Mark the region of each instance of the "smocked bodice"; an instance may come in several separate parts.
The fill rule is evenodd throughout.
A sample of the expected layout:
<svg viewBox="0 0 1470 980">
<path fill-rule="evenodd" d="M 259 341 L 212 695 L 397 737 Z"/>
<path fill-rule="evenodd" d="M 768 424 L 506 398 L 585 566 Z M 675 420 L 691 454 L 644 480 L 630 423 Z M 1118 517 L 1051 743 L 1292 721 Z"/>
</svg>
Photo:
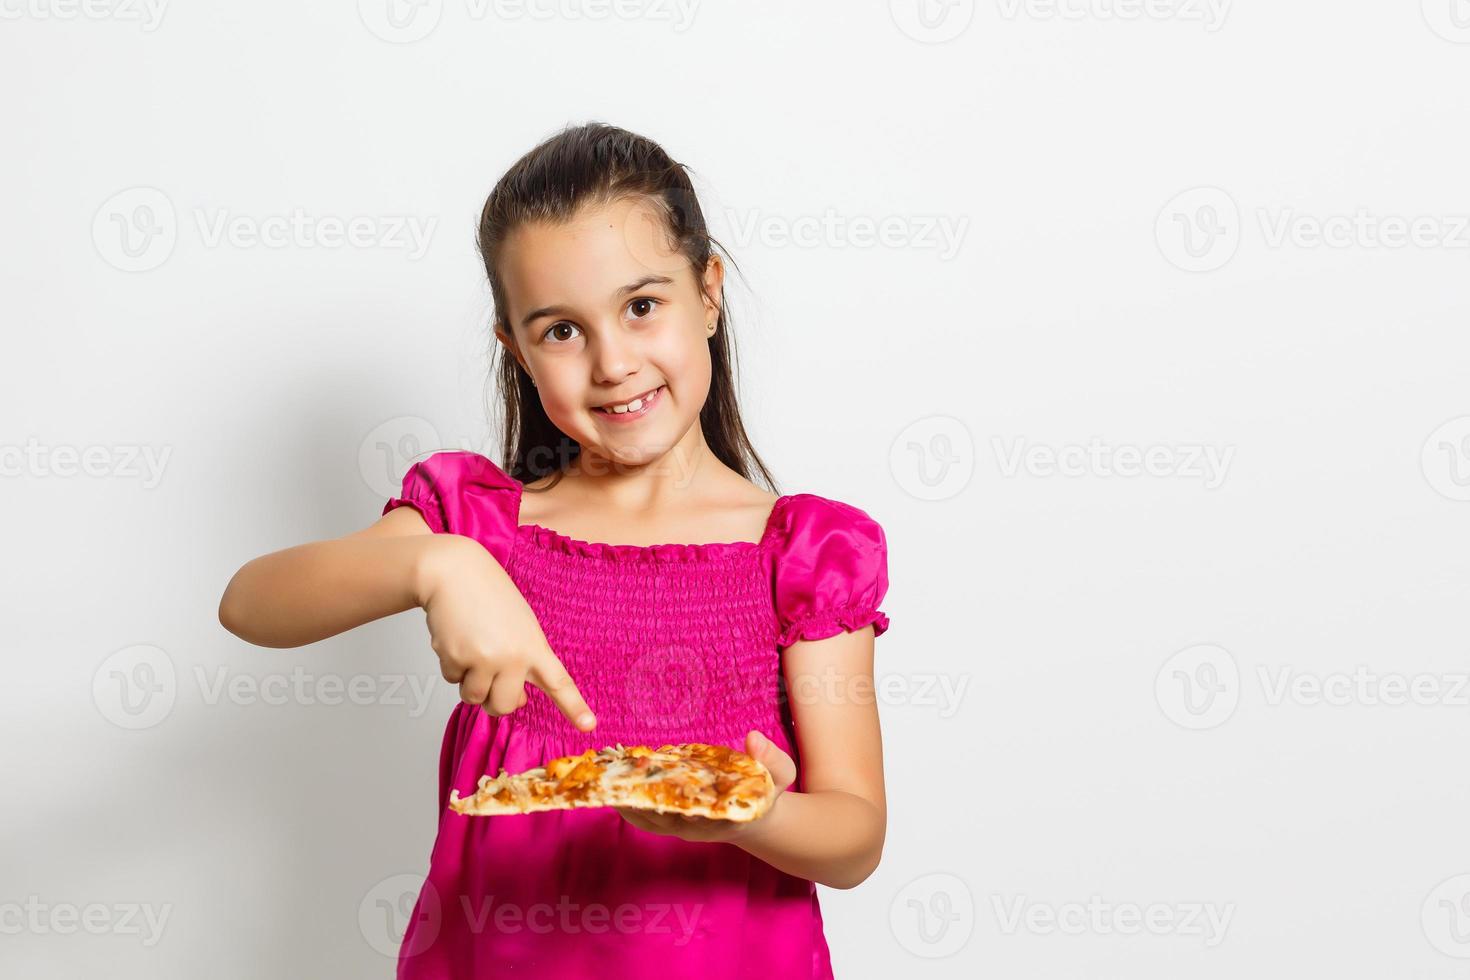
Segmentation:
<svg viewBox="0 0 1470 980">
<path fill-rule="evenodd" d="M 772 734 L 788 725 L 780 696 L 780 650 L 801 639 L 815 639 L 872 624 L 878 636 L 888 629 L 888 617 L 877 608 L 886 590 L 886 541 L 881 527 L 859 508 L 813 494 L 785 495 L 776 500 L 759 541 L 634 545 L 583 541 L 519 519 L 524 486 L 487 458 L 472 452 L 449 450 L 412 465 L 404 478 L 402 492 L 383 507 L 414 506 L 436 533 L 458 533 L 478 540 L 499 560 L 535 612 L 550 645 L 599 719 L 592 742 L 635 744 L 697 740 L 738 744 L 752 727 Z M 511 715 L 519 725 L 580 747 L 589 734 L 577 731 L 542 691 L 528 687 L 528 703 Z"/>
</svg>

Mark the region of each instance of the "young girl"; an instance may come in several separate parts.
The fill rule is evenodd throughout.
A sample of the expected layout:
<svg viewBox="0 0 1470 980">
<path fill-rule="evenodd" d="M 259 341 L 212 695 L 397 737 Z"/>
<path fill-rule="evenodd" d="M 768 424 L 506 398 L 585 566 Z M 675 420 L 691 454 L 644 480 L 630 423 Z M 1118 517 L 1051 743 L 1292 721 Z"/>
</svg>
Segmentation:
<svg viewBox="0 0 1470 980">
<path fill-rule="evenodd" d="M 816 978 L 832 976 L 814 882 L 851 889 L 879 863 L 887 821 L 879 727 L 872 681 L 873 639 L 885 631 L 886 543 L 882 527 L 855 506 L 809 493 L 775 496 L 748 480 L 752 468 L 773 484 L 746 437 L 737 408 L 722 268 L 686 172 L 651 141 L 615 127 L 593 124 L 563 131 L 523 156 L 496 185 L 483 210 L 478 240 L 493 293 L 507 452 L 503 467 L 472 451 L 438 452 L 412 465 L 378 523 L 341 539 L 312 543 L 258 558 L 237 572 L 221 601 L 221 623 L 246 640 L 273 648 L 302 645 L 410 607 L 421 606 L 444 677 L 461 691 L 441 748 L 437 841 L 398 959 L 399 978 L 539 977 Z M 445 806 L 451 789 L 470 795 L 481 776 L 520 771 L 591 748 L 698 741 L 745 750 L 770 768 L 780 792 L 768 813 L 748 824 L 617 809 L 585 809 L 491 818 L 459 816 Z"/>
</svg>

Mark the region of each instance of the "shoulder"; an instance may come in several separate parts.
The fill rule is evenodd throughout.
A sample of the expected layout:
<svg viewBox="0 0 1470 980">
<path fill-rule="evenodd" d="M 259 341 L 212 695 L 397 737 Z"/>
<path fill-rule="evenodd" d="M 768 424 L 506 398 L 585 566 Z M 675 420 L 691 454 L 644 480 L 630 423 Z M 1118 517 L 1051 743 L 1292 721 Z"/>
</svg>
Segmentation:
<svg viewBox="0 0 1470 980">
<path fill-rule="evenodd" d="M 481 454 L 465 450 L 448 450 L 434 453 L 411 464 L 404 475 L 399 493 L 386 502 L 382 514 L 403 505 L 416 507 L 434 533 L 455 533 L 481 538 L 504 535 L 514 530 L 523 486 L 498 465 Z"/>
<path fill-rule="evenodd" d="M 811 544 L 843 544 L 859 547 L 874 547 L 886 550 L 886 538 L 882 525 L 866 511 L 850 503 L 811 493 L 799 493 L 779 498 L 772 516 L 772 531 L 776 541 L 778 553 Z"/>
<path fill-rule="evenodd" d="M 782 497 L 774 511 L 771 531 L 773 588 L 783 647 L 800 639 L 816 639 L 874 624 L 876 636 L 887 630 L 888 618 L 878 607 L 888 589 L 887 537 L 881 524 L 865 510 L 850 503 L 809 492 Z"/>
<path fill-rule="evenodd" d="M 405 482 L 410 488 L 435 490 L 463 486 L 481 486 L 519 490 L 522 485 L 493 461 L 481 454 L 466 450 L 445 450 L 436 452 L 411 464 L 405 474 Z"/>
</svg>

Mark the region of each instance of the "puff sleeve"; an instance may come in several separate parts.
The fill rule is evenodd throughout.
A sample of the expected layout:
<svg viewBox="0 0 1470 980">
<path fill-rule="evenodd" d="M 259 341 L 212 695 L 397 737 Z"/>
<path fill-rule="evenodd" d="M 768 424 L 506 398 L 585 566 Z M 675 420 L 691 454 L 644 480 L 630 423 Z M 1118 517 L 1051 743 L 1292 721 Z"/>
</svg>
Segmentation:
<svg viewBox="0 0 1470 980">
<path fill-rule="evenodd" d="M 862 510 L 851 505 L 810 494 L 800 494 L 788 499 L 779 524 L 780 532 L 774 556 L 773 581 L 775 607 L 779 629 L 778 645 L 783 648 L 801 640 L 818 640 L 873 624 L 875 637 L 883 634 L 890 624 L 887 615 L 878 608 L 888 588 L 886 538 L 881 526 Z"/>
<path fill-rule="evenodd" d="M 503 565 L 507 562 L 514 544 L 522 485 L 487 457 L 468 451 L 442 451 L 411 465 L 404 476 L 400 493 L 385 503 L 383 515 L 400 506 L 410 506 L 418 510 L 433 533 L 453 533 L 477 539 Z"/>
</svg>

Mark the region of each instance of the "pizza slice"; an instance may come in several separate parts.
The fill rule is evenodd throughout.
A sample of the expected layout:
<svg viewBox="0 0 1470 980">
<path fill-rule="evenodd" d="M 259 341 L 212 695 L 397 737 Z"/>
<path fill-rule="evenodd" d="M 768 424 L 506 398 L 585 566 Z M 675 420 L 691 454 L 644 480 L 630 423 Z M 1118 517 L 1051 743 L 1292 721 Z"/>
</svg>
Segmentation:
<svg viewBox="0 0 1470 980">
<path fill-rule="evenodd" d="M 624 807 L 742 822 L 762 817 L 776 797 L 772 776 L 763 764 L 746 753 L 698 742 L 659 747 L 616 745 L 556 759 L 520 774 L 483 775 L 474 794 L 463 798 L 452 789 L 448 806 L 457 813 L 474 816 L 517 814 L 588 807 Z"/>
</svg>

